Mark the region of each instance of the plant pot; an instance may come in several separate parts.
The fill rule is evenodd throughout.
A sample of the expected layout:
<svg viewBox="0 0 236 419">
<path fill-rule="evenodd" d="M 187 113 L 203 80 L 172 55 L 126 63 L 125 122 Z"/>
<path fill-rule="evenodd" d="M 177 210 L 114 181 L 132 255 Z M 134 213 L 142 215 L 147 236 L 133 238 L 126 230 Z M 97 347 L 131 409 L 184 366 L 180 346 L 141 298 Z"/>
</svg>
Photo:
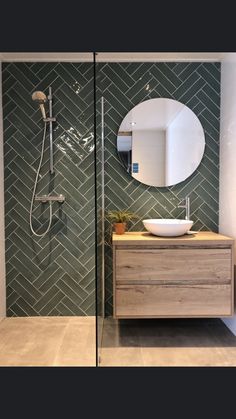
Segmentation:
<svg viewBox="0 0 236 419">
<path fill-rule="evenodd" d="M 114 223 L 115 233 L 120 235 L 125 233 L 126 227 L 126 223 Z"/>
</svg>

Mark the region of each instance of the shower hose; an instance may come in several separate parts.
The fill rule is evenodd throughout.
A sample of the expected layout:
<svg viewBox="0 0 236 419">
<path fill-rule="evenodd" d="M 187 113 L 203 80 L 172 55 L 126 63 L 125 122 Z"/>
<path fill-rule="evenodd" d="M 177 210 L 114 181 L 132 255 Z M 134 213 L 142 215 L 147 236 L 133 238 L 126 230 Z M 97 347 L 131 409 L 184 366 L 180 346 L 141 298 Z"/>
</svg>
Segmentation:
<svg viewBox="0 0 236 419">
<path fill-rule="evenodd" d="M 49 201 L 49 223 L 47 228 L 44 233 L 39 234 L 35 231 L 32 225 L 32 217 L 34 201 L 38 182 L 39 174 L 41 169 L 44 153 L 45 146 L 46 132 L 47 126 L 46 121 L 44 125 L 43 138 L 42 144 L 41 155 L 39 165 L 37 171 L 33 190 L 30 208 L 30 228 L 33 234 L 38 237 L 43 237 L 47 234 L 50 229 L 52 221 L 52 203 L 53 202 Z"/>
</svg>

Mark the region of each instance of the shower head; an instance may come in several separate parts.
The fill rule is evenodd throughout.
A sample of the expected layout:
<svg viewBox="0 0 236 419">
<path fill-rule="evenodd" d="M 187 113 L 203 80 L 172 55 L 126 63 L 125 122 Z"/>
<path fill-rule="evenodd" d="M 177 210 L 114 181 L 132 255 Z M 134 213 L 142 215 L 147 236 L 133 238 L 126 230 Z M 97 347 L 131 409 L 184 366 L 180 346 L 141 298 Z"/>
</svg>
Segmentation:
<svg viewBox="0 0 236 419">
<path fill-rule="evenodd" d="M 46 120 L 46 114 L 44 104 L 47 100 L 47 98 L 45 94 L 43 92 L 39 91 L 35 91 L 32 95 L 32 100 L 37 102 L 38 104 L 39 102 L 40 109 L 44 120 L 45 118 Z"/>
</svg>

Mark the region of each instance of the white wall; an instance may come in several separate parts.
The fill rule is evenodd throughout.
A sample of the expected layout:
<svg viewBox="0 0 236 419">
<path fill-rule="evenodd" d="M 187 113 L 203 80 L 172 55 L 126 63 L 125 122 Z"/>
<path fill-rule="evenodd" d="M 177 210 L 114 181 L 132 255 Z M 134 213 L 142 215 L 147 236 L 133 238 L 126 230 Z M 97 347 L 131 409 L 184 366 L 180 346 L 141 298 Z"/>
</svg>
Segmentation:
<svg viewBox="0 0 236 419">
<path fill-rule="evenodd" d="M 219 207 L 219 232 L 228 235 L 236 240 L 236 53 L 230 53 L 222 63 L 221 70 L 221 109 L 220 132 L 220 184 Z M 222 319 L 232 332 L 236 335 L 236 315 L 232 318 Z"/>
<path fill-rule="evenodd" d="M 134 130 L 132 133 L 132 163 L 139 163 L 139 173 L 132 173 L 132 176 L 136 179 L 145 184 L 154 186 L 161 185 L 165 185 L 165 131 L 163 130 Z"/>
<path fill-rule="evenodd" d="M 177 115 L 167 128 L 166 133 L 166 154 L 167 158 L 166 165 L 166 185 L 172 185 L 181 182 L 191 175 L 196 169 L 202 158 L 204 151 L 204 136 L 203 129 L 198 119 L 189 108 L 184 107 Z"/>
<path fill-rule="evenodd" d="M 4 317 L 6 314 L 6 292 L 5 269 L 5 239 L 4 206 L 4 175 L 3 152 L 3 134 L 2 111 L 2 80 L 1 61 L 0 63 L 0 317 Z"/>
</svg>

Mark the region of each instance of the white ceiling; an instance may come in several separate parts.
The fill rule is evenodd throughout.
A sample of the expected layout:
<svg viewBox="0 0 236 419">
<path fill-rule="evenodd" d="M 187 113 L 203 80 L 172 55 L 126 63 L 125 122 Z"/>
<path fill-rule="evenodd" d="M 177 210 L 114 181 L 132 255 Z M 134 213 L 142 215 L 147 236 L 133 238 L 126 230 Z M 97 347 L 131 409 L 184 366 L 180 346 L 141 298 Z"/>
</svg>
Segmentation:
<svg viewBox="0 0 236 419">
<path fill-rule="evenodd" d="M 99 62 L 111 62 L 140 61 L 220 61 L 227 57 L 230 53 L 210 52 L 159 52 L 127 52 L 123 53 L 121 52 L 117 53 L 111 52 L 102 52 L 96 54 L 96 60 Z M 0 54 L 0 60 L 5 61 L 57 61 L 88 62 L 93 60 L 93 52 L 86 53 L 74 52 L 48 52 L 32 52 L 28 53 L 20 52 L 12 52 L 8 53 L 4 52 Z"/>
</svg>

